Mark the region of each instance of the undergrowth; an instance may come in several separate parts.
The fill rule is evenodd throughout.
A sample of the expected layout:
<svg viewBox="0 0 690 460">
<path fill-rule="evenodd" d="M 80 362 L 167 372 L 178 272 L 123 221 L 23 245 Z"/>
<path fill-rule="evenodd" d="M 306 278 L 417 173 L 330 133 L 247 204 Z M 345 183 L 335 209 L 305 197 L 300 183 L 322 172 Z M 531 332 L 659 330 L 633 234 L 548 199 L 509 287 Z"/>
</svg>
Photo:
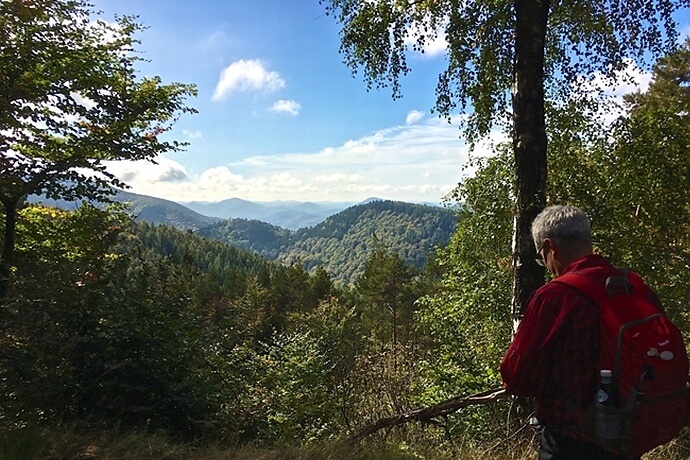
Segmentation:
<svg viewBox="0 0 690 460">
<path fill-rule="evenodd" d="M 502 446 L 444 443 L 437 445 L 430 443 L 411 444 L 400 441 L 378 439 L 356 445 L 340 441 L 331 441 L 300 447 L 291 446 L 267 448 L 250 445 L 238 447 L 224 446 L 219 442 L 203 441 L 187 443 L 159 434 L 114 431 L 106 433 L 84 432 L 74 429 L 50 429 L 24 428 L 0 434 L 0 460 L 65 460 L 69 459 L 90 460 L 211 460 L 416 460 L 420 459 L 437 460 L 527 460 L 533 451 L 529 445 L 509 448 Z"/>
<path fill-rule="evenodd" d="M 460 460 L 532 460 L 537 458 L 535 438 L 524 437 L 520 439 L 503 440 L 497 439 L 493 442 L 479 443 L 472 439 L 437 442 L 419 441 L 413 443 L 396 440 L 374 439 L 355 446 L 341 441 L 333 441 L 302 447 L 281 447 L 265 448 L 251 445 L 238 447 L 224 446 L 220 443 L 208 441 L 184 442 L 159 434 L 132 432 L 84 432 L 74 429 L 42 429 L 29 427 L 0 433 L 0 460 L 220 460 Z M 644 456 L 643 460 L 677 460 L 690 459 L 690 433 L 686 432 L 679 439 Z"/>
</svg>

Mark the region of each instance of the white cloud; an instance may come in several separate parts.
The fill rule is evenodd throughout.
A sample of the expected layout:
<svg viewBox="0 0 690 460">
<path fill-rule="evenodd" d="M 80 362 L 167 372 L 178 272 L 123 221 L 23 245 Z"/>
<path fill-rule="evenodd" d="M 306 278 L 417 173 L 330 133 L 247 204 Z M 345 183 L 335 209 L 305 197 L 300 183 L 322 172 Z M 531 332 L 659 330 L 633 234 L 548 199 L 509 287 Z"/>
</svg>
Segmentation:
<svg viewBox="0 0 690 460">
<path fill-rule="evenodd" d="M 128 184 L 154 184 L 178 182 L 188 179 L 185 167 L 181 164 L 163 157 L 159 157 L 155 164 L 144 160 L 134 161 L 104 162 L 108 166 L 108 171 L 114 174 L 120 179 Z"/>
<path fill-rule="evenodd" d="M 100 38 L 104 44 L 112 44 L 120 37 L 123 31 L 121 25 L 115 21 L 106 21 L 101 18 L 98 20 L 89 22 L 87 27 L 96 33 L 100 34 Z"/>
<path fill-rule="evenodd" d="M 229 169 L 225 166 L 221 166 L 217 167 L 211 168 L 203 172 L 199 178 L 199 183 L 205 186 L 227 185 L 230 184 L 241 184 L 244 180 L 242 176 L 231 173 Z"/>
<path fill-rule="evenodd" d="M 425 38 L 421 51 L 417 49 L 416 53 L 429 58 L 433 58 L 446 53 L 448 45 L 444 28 L 438 26 L 434 34 L 432 34 L 423 30 L 432 27 L 430 24 L 425 27 L 414 27 L 409 29 L 404 41 L 407 46 L 413 49 L 417 47 L 417 38 L 423 35 Z"/>
<path fill-rule="evenodd" d="M 403 125 L 375 132 L 362 138 L 349 140 L 339 146 L 325 147 L 319 151 L 253 156 L 227 164 L 210 168 L 197 174 L 188 174 L 181 164 L 168 160 L 161 160 L 159 166 L 143 163 L 128 167 L 120 166 L 109 169 L 131 186 L 133 192 L 181 201 L 205 200 L 216 201 L 233 197 L 261 201 L 288 199 L 316 201 L 358 201 L 373 196 L 397 200 L 438 202 L 453 189 L 460 179 L 472 172 L 463 168 L 468 159 L 469 149 L 461 140 L 457 123 L 451 124 L 436 118 L 431 118 L 414 125 Z M 482 143 L 473 154 L 488 154 L 489 148 Z"/>
<path fill-rule="evenodd" d="M 212 98 L 215 101 L 223 100 L 235 92 L 244 92 L 261 91 L 274 92 L 285 87 L 285 82 L 278 72 L 267 70 L 264 65 L 260 60 L 240 60 L 231 64 L 222 71 L 220 76 Z"/>
<path fill-rule="evenodd" d="M 192 140 L 196 140 L 204 138 L 202 132 L 198 130 L 192 131 L 187 130 L 183 130 L 182 133 L 187 139 Z"/>
<path fill-rule="evenodd" d="M 416 110 L 411 110 L 408 114 L 406 118 L 406 124 L 411 125 L 409 124 L 414 124 L 418 122 L 423 118 L 424 118 L 425 114 L 424 112 Z"/>
<path fill-rule="evenodd" d="M 273 105 L 270 109 L 271 111 L 279 113 L 286 113 L 295 116 L 299 114 L 301 109 L 301 105 L 293 100 L 279 100 L 273 104 Z"/>
<path fill-rule="evenodd" d="M 652 73 L 641 69 L 634 61 L 627 59 L 625 68 L 619 71 L 615 72 L 613 76 L 606 76 L 600 72 L 586 77 L 582 77 L 574 83 L 579 87 L 577 90 L 585 94 L 600 95 L 604 97 L 608 104 L 600 107 L 592 115 L 599 118 L 606 123 L 614 121 L 626 111 L 623 96 L 640 91 L 644 93 L 648 89 L 653 77 Z"/>
<path fill-rule="evenodd" d="M 423 49 L 424 51 L 423 55 L 430 57 L 435 57 L 447 53 L 447 43 L 445 35 L 445 32 L 442 32 L 432 40 L 426 43 Z"/>
<path fill-rule="evenodd" d="M 82 106 L 88 110 L 94 109 L 97 105 L 96 102 L 91 99 L 76 92 L 69 93 L 76 103 Z"/>
<path fill-rule="evenodd" d="M 585 90 L 586 88 L 603 91 L 606 95 L 621 96 L 638 91 L 638 90 L 643 92 L 647 90 L 652 80 L 652 73 L 641 69 L 634 61 L 627 59 L 626 66 L 623 70 L 615 72 L 613 78 L 607 78 L 600 73 L 594 74 L 584 85 Z"/>
<path fill-rule="evenodd" d="M 361 174 L 357 174 L 330 173 L 332 174 L 320 175 L 314 176 L 314 181 L 320 183 L 355 183 L 362 182 L 364 178 Z"/>
</svg>

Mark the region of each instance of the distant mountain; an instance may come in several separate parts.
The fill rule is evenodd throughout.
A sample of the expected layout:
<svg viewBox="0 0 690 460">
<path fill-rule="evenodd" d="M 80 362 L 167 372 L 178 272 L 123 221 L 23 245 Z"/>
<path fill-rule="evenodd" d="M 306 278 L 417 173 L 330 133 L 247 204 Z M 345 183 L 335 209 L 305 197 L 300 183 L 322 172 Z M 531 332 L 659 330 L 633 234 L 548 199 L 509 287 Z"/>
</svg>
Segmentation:
<svg viewBox="0 0 690 460">
<path fill-rule="evenodd" d="M 155 224 L 163 224 L 185 230 L 194 230 L 221 220 L 215 217 L 205 216 L 175 202 L 148 196 L 122 191 L 118 191 L 111 199 L 116 202 L 127 203 L 129 211 L 136 221 L 144 221 Z M 54 200 L 33 195 L 27 199 L 31 202 L 40 202 L 46 205 L 71 210 L 75 209 L 83 202 L 80 200 L 76 201 Z M 98 206 L 106 206 L 101 202 Z"/>
<path fill-rule="evenodd" d="M 346 284 L 353 283 L 363 271 L 364 264 L 372 253 L 377 242 L 384 245 L 401 256 L 411 265 L 421 268 L 435 247 L 446 244 L 455 229 L 456 218 L 454 212 L 438 207 L 400 202 L 375 200 L 348 208 L 328 218 L 313 227 L 292 231 L 255 220 L 231 219 L 213 224 L 198 230 L 199 235 L 255 251 L 264 256 L 287 263 L 300 262 L 308 269 L 321 265 L 337 280 Z"/>
<path fill-rule="evenodd" d="M 136 221 L 144 221 L 155 224 L 163 224 L 185 230 L 189 229 L 194 230 L 221 220 L 216 217 L 201 214 L 175 202 L 158 198 L 142 195 L 135 194 L 123 191 L 119 191 L 115 199 L 120 202 L 128 203 L 130 213 L 134 216 Z"/>
<path fill-rule="evenodd" d="M 347 284 L 353 283 L 361 273 L 377 242 L 396 252 L 413 266 L 421 267 L 435 247 L 447 243 L 455 229 L 456 217 L 453 211 L 436 206 L 389 201 L 371 198 L 364 203 L 336 211 L 344 203 L 326 203 L 282 202 L 257 203 L 236 199 L 212 204 L 196 203 L 195 208 L 207 212 L 213 209 L 249 216 L 264 216 L 260 219 L 246 217 L 225 219 L 215 216 L 209 216 L 172 201 L 127 192 L 119 191 L 113 200 L 127 203 L 135 220 L 193 231 L 199 235 L 241 248 L 284 263 L 301 263 L 308 269 L 318 266 L 324 267 L 335 280 Z M 33 196 L 28 200 L 68 209 L 75 209 L 80 202 L 55 201 Z M 274 222 L 282 222 L 280 226 L 263 220 L 270 216 Z M 307 214 L 312 220 L 313 226 L 305 225 Z"/>
<path fill-rule="evenodd" d="M 242 217 L 248 219 L 259 219 L 269 212 L 263 205 L 237 198 L 229 199 L 217 202 L 202 202 L 196 201 L 179 203 L 193 210 L 204 215 L 225 219 L 233 217 Z"/>
<path fill-rule="evenodd" d="M 212 223 L 231 218 L 261 221 L 287 230 L 297 230 L 316 226 L 329 217 L 357 204 L 366 204 L 383 200 L 374 196 L 359 203 L 351 202 L 311 202 L 287 201 L 253 202 L 237 198 L 233 198 L 217 202 L 179 202 L 118 190 L 112 199 L 117 202 L 126 202 L 135 220 L 167 225 L 186 230 L 196 230 Z M 81 200 L 74 201 L 54 200 L 33 195 L 28 198 L 29 202 L 41 202 L 47 205 L 70 210 L 75 209 L 81 204 Z"/>
<path fill-rule="evenodd" d="M 263 202 L 253 202 L 236 198 L 215 202 L 180 202 L 185 206 L 203 215 L 225 219 L 236 218 L 252 220 L 260 220 L 282 228 L 294 230 L 301 228 L 313 226 L 321 222 L 329 216 L 341 211 L 355 203 L 349 202 L 322 202 L 318 203 L 310 202 L 285 201 Z"/>
<path fill-rule="evenodd" d="M 135 220 L 168 225 L 185 230 L 189 229 L 193 230 L 227 218 L 254 219 L 287 229 L 293 230 L 313 226 L 321 222 L 329 216 L 341 211 L 355 203 L 335 202 L 307 202 L 289 201 L 253 202 L 235 198 L 212 203 L 204 202 L 179 203 L 172 201 L 123 191 L 119 191 L 112 197 L 112 201 L 128 203 Z M 81 204 L 81 200 L 74 201 L 54 200 L 33 195 L 27 200 L 70 210 L 75 209 Z"/>
</svg>

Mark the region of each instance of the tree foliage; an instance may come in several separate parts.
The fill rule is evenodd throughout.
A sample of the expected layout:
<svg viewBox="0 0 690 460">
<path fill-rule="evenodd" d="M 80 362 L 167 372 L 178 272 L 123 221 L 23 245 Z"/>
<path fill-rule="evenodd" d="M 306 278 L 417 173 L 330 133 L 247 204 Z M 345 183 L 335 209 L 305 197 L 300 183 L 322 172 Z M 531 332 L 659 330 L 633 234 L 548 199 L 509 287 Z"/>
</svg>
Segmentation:
<svg viewBox="0 0 690 460">
<path fill-rule="evenodd" d="M 367 87 L 391 87 L 394 97 L 402 96 L 402 78 L 413 70 L 409 63 L 411 51 L 423 53 L 430 43 L 441 38 L 447 42 L 448 66 L 438 79 L 436 110 L 448 118 L 459 108 L 466 111 L 471 106 L 467 134 L 473 141 L 488 133 L 493 124 L 511 122 L 511 89 L 515 82 L 515 63 L 521 56 L 515 32 L 522 1 L 508 0 L 496 1 L 476 0 L 465 2 L 454 0 L 434 0 L 412 1 L 384 0 L 365 2 L 353 0 L 326 0 L 328 10 L 342 25 L 341 51 L 344 55 L 345 63 L 355 71 L 362 68 Z M 574 82 L 590 78 L 600 73 L 610 77 L 627 67 L 629 59 L 639 63 L 646 52 L 658 57 L 674 47 L 677 36 L 671 13 L 688 4 L 682 0 L 638 1 L 610 0 L 603 2 L 541 2 L 549 15 L 543 51 L 545 56 L 544 65 L 548 94 L 552 97 L 562 96 L 578 89 Z M 526 18 L 534 30 L 538 17 Z M 535 40 L 536 36 L 526 36 L 525 43 Z"/>
<path fill-rule="evenodd" d="M 346 63 L 354 70 L 363 69 L 368 86 L 392 86 L 393 97 L 400 96 L 401 78 L 409 72 L 408 55 L 410 51 L 422 52 L 428 43 L 441 37 L 447 41 L 447 69 L 440 74 L 436 90 L 436 111 L 449 119 L 458 106 L 469 114 L 465 134 L 473 144 L 496 125 L 509 127 L 512 133 L 515 177 L 515 221 L 513 257 L 514 282 L 513 315 L 519 318 L 529 296 L 543 281 L 544 272 L 534 262 L 529 226 L 544 205 L 547 176 L 547 139 L 544 103 L 549 98 L 560 100 L 580 96 L 583 83 L 599 75 L 610 79 L 632 62 L 640 62 L 648 54 L 657 57 L 674 47 L 677 34 L 671 13 L 687 4 L 687 0 L 611 0 L 602 2 L 510 0 L 492 1 L 426 0 L 418 1 L 382 0 L 367 2 L 356 0 L 326 0 L 328 13 L 333 14 L 342 25 L 341 47 Z"/>
<path fill-rule="evenodd" d="M 494 157 L 477 160 L 478 173 L 473 177 L 466 179 L 454 192 L 453 198 L 461 203 L 458 214 L 458 229 L 447 246 L 439 249 L 436 260 L 440 276 L 420 300 L 419 319 L 425 331 L 425 370 L 429 382 L 426 397 L 434 395 L 430 400 L 438 401 L 436 395 L 447 397 L 478 392 L 499 385 L 498 363 L 508 343 L 511 325 L 509 311 L 504 307 L 509 303 L 510 289 L 510 243 L 512 232 L 512 209 L 511 200 L 514 184 L 509 172 L 512 166 L 506 147 Z"/>
<path fill-rule="evenodd" d="M 690 159 L 687 154 L 690 143 L 688 73 L 690 66 L 690 49 L 687 42 L 680 50 L 659 60 L 654 69 L 652 81 L 647 91 L 627 95 L 621 108 L 623 114 L 611 122 L 596 112 L 575 122 L 574 108 L 560 107 L 554 111 L 553 122 L 558 125 L 559 138 L 552 141 L 553 182 L 548 194 L 550 202 L 573 202 L 585 208 L 592 217 L 597 247 L 621 265 L 640 272 L 659 293 L 676 320 L 686 321 L 682 286 L 687 286 L 689 211 L 690 196 L 687 185 L 690 178 Z"/>
<path fill-rule="evenodd" d="M 547 203 L 552 204 L 572 204 L 583 208 L 591 218 L 596 251 L 608 257 L 618 266 L 638 272 L 658 294 L 668 313 L 688 335 L 687 286 L 690 281 L 687 248 L 690 197 L 686 186 L 690 164 L 687 122 L 687 77 L 690 64 L 687 46 L 658 61 L 649 90 L 628 95 L 622 107 L 613 101 L 603 113 L 600 104 L 553 103 L 548 107 L 550 134 L 549 161 L 552 169 L 547 189 Z M 458 229 L 448 245 L 440 250 L 437 259 L 440 275 L 437 281 L 420 301 L 419 319 L 428 331 L 424 369 L 429 381 L 428 392 L 435 396 L 446 390 L 446 396 L 471 393 L 499 384 L 497 369 L 510 337 L 511 321 L 504 308 L 509 282 L 512 179 L 510 158 L 505 150 L 481 161 L 477 175 L 462 182 L 451 197 L 460 204 Z"/>
<path fill-rule="evenodd" d="M 376 242 L 375 250 L 366 263 L 362 275 L 357 279 L 355 292 L 359 300 L 358 305 L 364 320 L 365 325 L 369 325 L 369 333 L 376 343 L 391 343 L 394 356 L 398 345 L 412 342 L 413 330 L 412 321 L 415 307 L 414 303 L 416 299 L 413 281 L 415 274 L 414 269 L 406 264 L 402 257 L 388 249 L 380 242 Z"/>
<path fill-rule="evenodd" d="M 13 260 L 15 217 L 18 204 L 27 194 L 44 194 L 51 198 L 102 198 L 112 193 L 111 186 L 126 186 L 105 169 L 104 160 L 152 160 L 162 152 L 179 150 L 183 145 L 175 141 L 162 140 L 161 135 L 168 131 L 179 116 L 194 111 L 184 105 L 185 98 L 196 94 L 195 86 L 177 83 L 163 85 L 159 77 L 137 78 L 134 34 L 142 28 L 132 18 L 122 17 L 114 24 L 93 20 L 89 4 L 83 1 L 49 0 L 31 1 L 9 0 L 0 3 L 0 198 L 5 214 L 5 233 L 0 278 L 6 278 Z"/>
</svg>

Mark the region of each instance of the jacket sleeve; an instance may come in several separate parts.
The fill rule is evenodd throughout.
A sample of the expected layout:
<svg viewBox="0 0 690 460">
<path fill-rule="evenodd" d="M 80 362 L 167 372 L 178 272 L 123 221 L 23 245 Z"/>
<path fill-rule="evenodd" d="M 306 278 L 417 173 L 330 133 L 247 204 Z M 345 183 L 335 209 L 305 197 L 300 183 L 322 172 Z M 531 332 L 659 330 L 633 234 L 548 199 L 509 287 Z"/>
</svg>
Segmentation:
<svg viewBox="0 0 690 460">
<path fill-rule="evenodd" d="M 537 290 L 527 306 L 525 317 L 505 355 L 500 368 L 504 385 L 508 392 L 520 396 L 537 396 L 554 391 L 568 395 L 571 400 L 584 404 L 592 400 L 596 387 L 596 375 L 599 353 L 599 317 L 597 305 L 584 296 L 577 290 L 559 283 L 551 282 Z"/>
<path fill-rule="evenodd" d="M 537 291 L 528 304 L 525 316 L 518 329 L 503 359 L 500 368 L 504 386 L 509 393 L 519 396 L 537 396 L 545 389 L 548 381 L 550 356 L 552 348 L 550 345 L 558 331 L 560 321 L 557 321 L 558 313 L 558 306 L 550 294 L 546 285 Z"/>
</svg>

